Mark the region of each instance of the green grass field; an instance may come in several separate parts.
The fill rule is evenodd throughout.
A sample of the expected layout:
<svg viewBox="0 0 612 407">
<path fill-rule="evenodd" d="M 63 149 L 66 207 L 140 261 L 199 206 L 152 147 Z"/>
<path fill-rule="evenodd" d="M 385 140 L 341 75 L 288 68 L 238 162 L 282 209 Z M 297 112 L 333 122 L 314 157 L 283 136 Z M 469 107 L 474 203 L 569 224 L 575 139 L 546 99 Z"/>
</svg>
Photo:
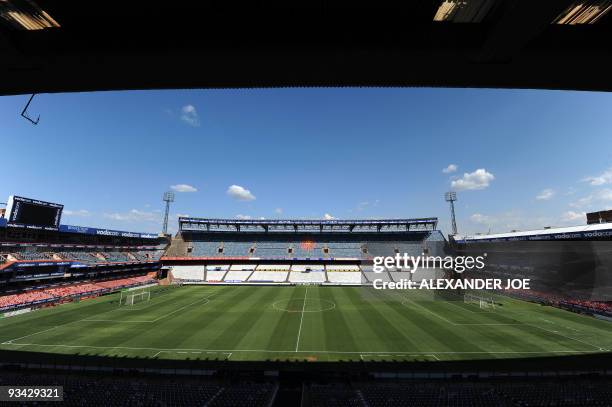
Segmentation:
<svg viewBox="0 0 612 407">
<path fill-rule="evenodd" d="M 378 291 L 371 288 L 300 286 L 291 287 L 209 286 L 153 288 L 150 301 L 130 306 L 119 306 L 117 294 L 42 310 L 0 320 L 0 349 L 56 353 L 146 357 L 164 359 L 295 360 L 325 361 L 352 360 L 416 360 L 425 361 L 503 358 L 608 352 L 612 347 L 612 323 L 501 296 L 496 298 L 502 305 L 490 310 L 460 301 L 433 301 L 426 292 Z"/>
</svg>

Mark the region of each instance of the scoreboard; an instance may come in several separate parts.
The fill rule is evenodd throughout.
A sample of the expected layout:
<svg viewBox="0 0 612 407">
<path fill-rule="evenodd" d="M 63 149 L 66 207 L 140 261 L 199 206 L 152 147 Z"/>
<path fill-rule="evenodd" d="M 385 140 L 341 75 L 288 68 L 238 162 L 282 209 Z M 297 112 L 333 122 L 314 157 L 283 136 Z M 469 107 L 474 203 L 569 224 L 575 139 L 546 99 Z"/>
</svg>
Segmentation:
<svg viewBox="0 0 612 407">
<path fill-rule="evenodd" d="M 10 196 L 7 203 L 6 213 L 7 227 L 22 227 L 31 229 L 54 230 L 58 230 L 64 205 L 34 199 L 16 196 Z"/>
</svg>

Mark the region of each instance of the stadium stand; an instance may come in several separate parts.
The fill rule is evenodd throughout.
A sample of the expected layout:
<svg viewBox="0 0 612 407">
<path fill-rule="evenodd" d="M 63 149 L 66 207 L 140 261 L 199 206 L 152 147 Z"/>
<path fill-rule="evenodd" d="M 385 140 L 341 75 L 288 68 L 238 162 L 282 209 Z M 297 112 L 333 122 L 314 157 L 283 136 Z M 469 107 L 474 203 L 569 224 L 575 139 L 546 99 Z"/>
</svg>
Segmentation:
<svg viewBox="0 0 612 407">
<path fill-rule="evenodd" d="M 358 270 L 357 272 L 351 271 L 331 271 L 328 269 L 327 275 L 329 283 L 346 284 L 362 284 L 362 275 Z"/>
<path fill-rule="evenodd" d="M 38 243 L 36 248 L 15 243 L 5 242 L 2 244 L 8 252 L 3 257 L 6 261 L 9 254 L 17 261 L 32 261 L 63 260 L 97 264 L 111 262 L 146 262 L 159 261 L 164 251 L 154 247 L 149 248 L 145 250 L 141 247 L 104 247 L 94 246 L 86 247 L 80 244 L 78 249 L 73 245 L 65 245 L 62 247 L 42 243 Z"/>
<path fill-rule="evenodd" d="M 224 277 L 229 270 L 229 266 L 219 266 L 210 268 L 210 266 L 207 266 L 206 279 L 206 281 L 211 282 L 220 282 L 224 280 Z"/>
<path fill-rule="evenodd" d="M 418 220 L 345 221 L 344 225 L 329 221 L 303 221 L 297 220 L 261 221 L 242 221 L 215 219 L 179 218 L 179 231 L 167 253 L 168 258 L 179 257 L 216 258 L 223 257 L 270 259 L 370 259 L 374 256 L 388 256 L 400 251 L 415 255 L 431 251 L 438 253 L 443 251 L 446 241 L 440 231 L 436 230 L 437 218 Z"/>
<path fill-rule="evenodd" d="M 3 296 L 0 296 L 0 309 L 6 309 L 17 306 L 36 303 L 53 299 L 54 296 L 42 290 L 33 290 L 22 293 Z"/>
<path fill-rule="evenodd" d="M 317 271 L 315 272 L 324 271 L 326 267 L 322 264 L 296 264 L 291 266 L 291 271 L 298 272 L 306 272 Z"/>
<path fill-rule="evenodd" d="M 247 281 L 249 277 L 253 272 L 253 270 L 232 270 L 230 269 L 224 277 L 224 281 L 229 282 L 240 282 Z"/>
<path fill-rule="evenodd" d="M 292 404 L 308 407 L 385 407 L 398 406 L 439 407 L 482 407 L 497 406 L 504 407 L 555 406 L 577 407 L 588 406 L 609 406 L 612 399 L 612 386 L 610 377 L 595 377 L 585 378 L 569 376 L 565 378 L 548 378 L 542 377 L 469 380 L 465 379 L 449 380 L 434 379 L 426 380 L 377 380 L 343 381 L 339 379 L 328 380 L 324 383 L 303 381 L 299 392 L 301 401 Z M 252 407 L 269 407 L 273 405 L 292 405 L 281 397 L 283 383 L 272 380 L 257 381 L 244 377 L 227 380 L 182 376 L 106 375 L 102 373 L 47 372 L 43 371 L 25 372 L 0 371 L 0 386 L 63 386 L 64 406 L 98 405 L 119 406 L 176 406 L 181 405 L 231 407 L 237 406 Z"/>
<path fill-rule="evenodd" d="M 289 274 L 289 281 L 293 283 L 322 283 L 326 282 L 326 275 L 324 271 L 313 271 L 307 272 L 291 271 Z"/>
<path fill-rule="evenodd" d="M 197 281 L 201 281 L 205 279 L 205 266 L 194 266 L 182 265 L 172 266 L 172 274 L 175 279 L 188 280 Z"/>
<path fill-rule="evenodd" d="M 251 276 L 248 281 L 253 282 L 274 282 L 278 283 L 285 282 L 288 276 L 288 271 L 267 271 L 257 269 Z"/>
<path fill-rule="evenodd" d="M 288 271 L 291 269 L 291 265 L 287 264 L 261 264 L 257 266 L 256 270 L 259 271 Z"/>
<path fill-rule="evenodd" d="M 233 271 L 250 271 L 255 270 L 255 269 L 257 265 L 251 264 L 233 264 L 230 266 L 230 270 Z"/>
<path fill-rule="evenodd" d="M 180 382 L 163 378 L 152 378 L 106 377 L 62 374 L 48 375 L 37 373 L 18 374 L 2 372 L 0 376 L 0 385 L 25 386 L 42 385 L 64 387 L 64 400 L 62 405 L 69 406 L 81 406 L 86 405 L 105 406 L 210 406 L 229 407 L 234 406 L 257 407 L 270 406 L 275 395 L 278 385 L 271 383 L 240 383 L 236 384 L 213 381 L 209 382 L 204 382 L 184 377 Z"/>
<path fill-rule="evenodd" d="M 356 265 L 345 265 L 331 264 L 326 267 L 326 268 L 328 272 L 358 272 L 360 268 Z"/>
<path fill-rule="evenodd" d="M 94 281 L 75 283 L 66 282 L 40 289 L 35 289 L 20 293 L 0 296 L 0 310 L 37 304 L 42 302 L 47 303 L 57 302 L 71 297 L 88 295 L 114 291 L 121 288 L 125 288 L 148 284 L 156 284 L 157 280 L 148 275 L 133 277 L 101 281 Z"/>
</svg>

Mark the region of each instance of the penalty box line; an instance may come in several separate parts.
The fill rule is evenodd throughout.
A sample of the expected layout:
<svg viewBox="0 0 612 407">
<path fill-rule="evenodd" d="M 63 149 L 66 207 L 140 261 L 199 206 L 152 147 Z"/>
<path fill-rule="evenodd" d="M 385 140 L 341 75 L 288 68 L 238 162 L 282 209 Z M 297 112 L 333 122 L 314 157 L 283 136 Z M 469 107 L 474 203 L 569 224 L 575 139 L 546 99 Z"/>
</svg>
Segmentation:
<svg viewBox="0 0 612 407">
<path fill-rule="evenodd" d="M 152 320 L 128 320 L 120 321 L 122 320 L 104 319 L 85 319 L 82 321 L 89 322 L 103 322 L 126 323 L 153 323 L 176 313 L 184 309 L 192 306 L 198 303 L 206 300 L 207 302 L 201 305 L 205 305 L 209 303 L 211 298 L 219 293 L 223 290 L 219 290 L 206 297 L 201 298 L 191 303 L 177 309 L 159 317 Z M 117 310 L 112 310 L 108 312 L 116 311 Z"/>
<path fill-rule="evenodd" d="M 255 353 L 301 353 L 324 354 L 331 354 L 382 355 L 395 354 L 410 355 L 473 354 L 556 354 L 571 353 L 575 354 L 582 353 L 601 353 L 606 351 L 596 350 L 560 350 L 538 351 L 430 351 L 345 351 L 321 350 L 297 350 L 299 351 L 287 350 L 251 349 L 216 349 L 194 348 L 165 348 L 143 347 L 111 346 L 70 345 L 62 344 L 16 343 L 4 343 L 1 345 L 26 346 L 53 347 L 77 348 L 84 348 L 108 350 L 118 349 L 137 350 L 163 351 L 174 352 L 185 351 L 187 352 L 196 351 L 216 353 L 236 353 L 240 352 Z"/>
<path fill-rule="evenodd" d="M 405 299 L 401 302 L 404 306 L 404 301 L 408 301 L 414 305 L 454 326 L 522 326 L 536 328 L 553 334 L 562 337 L 566 339 L 575 341 L 592 347 L 600 351 L 605 352 L 610 350 L 600 346 L 598 346 L 580 339 L 574 338 L 563 334 L 559 332 L 549 330 L 532 324 L 526 323 L 457 323 L 453 322 L 433 311 L 426 308 L 407 298 L 403 298 Z M 450 303 L 452 305 L 461 308 L 455 304 Z"/>
<path fill-rule="evenodd" d="M 223 290 L 219 290 L 206 297 L 199 299 L 199 300 L 185 306 L 151 321 L 123 321 L 100 319 L 90 319 L 88 317 L 74 321 L 70 321 L 63 324 L 57 325 L 47 329 L 39 331 L 20 337 L 16 338 L 0 343 L 2 345 L 18 345 L 13 342 L 23 339 L 40 334 L 62 327 L 66 326 L 70 324 L 81 322 L 115 322 L 124 323 L 128 322 L 139 323 L 152 323 L 157 321 L 183 309 L 205 299 L 207 300 L 221 292 Z M 118 310 L 116 309 L 110 309 L 112 310 L 103 311 L 95 315 L 101 315 Z M 39 346 L 44 346 L 42 345 L 36 345 Z"/>
<path fill-rule="evenodd" d="M 522 323 L 457 323 L 449 320 L 443 316 L 407 298 L 399 297 L 403 299 L 400 303 L 405 306 L 407 305 L 403 301 L 407 301 L 427 312 L 441 319 L 447 323 L 454 326 L 524 326 L 528 324 Z"/>
</svg>

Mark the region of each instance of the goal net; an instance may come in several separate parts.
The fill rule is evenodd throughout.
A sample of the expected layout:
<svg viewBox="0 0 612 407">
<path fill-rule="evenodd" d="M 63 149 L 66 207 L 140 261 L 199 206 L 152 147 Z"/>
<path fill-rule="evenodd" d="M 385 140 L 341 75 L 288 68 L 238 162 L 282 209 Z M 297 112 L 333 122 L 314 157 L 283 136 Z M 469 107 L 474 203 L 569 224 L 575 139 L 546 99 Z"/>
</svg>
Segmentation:
<svg viewBox="0 0 612 407">
<path fill-rule="evenodd" d="M 151 292 L 148 290 L 133 290 L 131 291 L 125 290 L 121 292 L 119 304 L 121 306 L 132 306 L 141 303 L 150 301 L 151 296 Z"/>
<path fill-rule="evenodd" d="M 477 305 L 482 309 L 495 309 L 495 303 L 493 298 L 480 295 L 476 295 L 467 293 L 464 296 L 464 302 L 468 304 L 472 304 Z"/>
</svg>

